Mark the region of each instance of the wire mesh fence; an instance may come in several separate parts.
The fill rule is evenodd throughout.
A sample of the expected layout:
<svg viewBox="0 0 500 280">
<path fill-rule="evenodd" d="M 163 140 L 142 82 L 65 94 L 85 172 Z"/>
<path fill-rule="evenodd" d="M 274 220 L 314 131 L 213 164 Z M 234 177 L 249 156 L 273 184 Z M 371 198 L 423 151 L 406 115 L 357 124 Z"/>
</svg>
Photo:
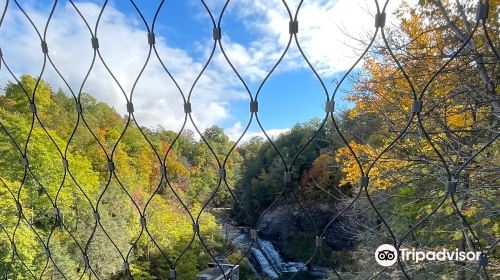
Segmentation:
<svg viewBox="0 0 500 280">
<path fill-rule="evenodd" d="M 207 59 L 188 91 L 181 89 L 169 67 L 168 57 L 163 57 L 156 46 L 155 24 L 162 10 L 169 8 L 164 0 L 156 6 L 153 20 L 148 21 L 134 0 L 129 3 L 142 22 L 141 26 L 148 32 L 144 41 L 149 47 L 146 58 L 136 78 L 130 91 L 126 91 L 107 63 L 106 56 L 101 53 L 99 31 L 101 17 L 109 4 L 107 0 L 101 3 L 99 16 L 95 22 L 89 20 L 74 1 L 68 1 L 88 30 L 88 48 L 93 48 L 93 57 L 79 88 L 72 88 L 66 80 L 65 74 L 51 58 L 51 43 L 47 39 L 48 30 L 60 1 L 54 0 L 44 26 L 35 24 L 21 1 L 8 1 L 4 3 L 0 26 L 0 32 L 9 32 L 1 27 L 6 14 L 14 11 L 21 12 L 36 33 L 43 62 L 31 91 L 11 69 L 17 62 L 1 55 L 0 73 L 17 83 L 24 96 L 25 114 L 31 115 L 30 128 L 21 140 L 0 118 L 1 133 L 17 156 L 21 178 L 19 185 L 0 178 L 3 191 L 10 195 L 10 200 L 2 202 L 15 219 L 0 225 L 2 232 L 2 250 L 11 255 L 1 276 L 5 279 L 74 279 L 74 274 L 69 276 L 67 264 L 57 259 L 58 249 L 50 245 L 55 235 L 64 235 L 75 245 L 79 256 L 78 278 L 103 279 L 99 272 L 100 263 L 94 261 L 90 250 L 98 251 L 101 243 L 110 244 L 121 261 L 120 277 L 143 279 L 134 274 L 131 261 L 138 244 L 144 240 L 157 250 L 169 269 L 168 274 L 171 279 L 185 279 L 177 270 L 178 265 L 184 261 L 186 253 L 199 242 L 205 254 L 209 255 L 226 280 L 232 277 L 232 269 L 227 269 L 221 260 L 221 253 L 211 247 L 202 225 L 203 214 L 212 210 L 211 204 L 221 191 L 228 191 L 235 205 L 245 210 L 244 202 L 227 179 L 227 164 L 251 125 L 256 123 L 279 157 L 279 166 L 283 174 L 280 191 L 272 198 L 272 202 L 249 229 L 251 244 L 235 263 L 242 264 L 252 253 L 252 248 L 262 248 L 262 241 L 259 237 L 269 211 L 279 205 L 293 203 L 303 212 L 313 239 L 309 241 L 313 252 L 301 266 L 306 267 L 314 263 L 324 263 L 332 270 L 334 279 L 350 279 L 341 272 L 344 268 L 330 262 L 325 256 L 325 238 L 339 219 L 349 216 L 367 216 L 369 212 L 377 217 L 377 225 L 359 230 L 365 233 L 365 238 L 378 235 L 400 251 L 414 238 L 415 233 L 433 222 L 433 217 L 445 207 L 450 207 L 454 217 L 459 218 L 459 231 L 466 232 L 468 245 L 482 253 L 476 263 L 452 265 L 452 271 L 467 270 L 462 279 L 489 279 L 499 275 L 490 271 L 491 261 L 490 255 L 495 251 L 500 237 L 493 240 L 481 236 L 463 210 L 463 204 L 471 190 L 467 188 L 472 171 L 477 170 L 478 158 L 488 157 L 495 162 L 495 151 L 490 148 L 497 142 L 499 110 L 498 89 L 500 57 L 498 47 L 494 45 L 488 24 L 490 5 L 489 1 L 478 1 L 476 18 L 470 21 L 470 32 L 464 32 L 450 21 L 451 32 L 456 32 L 460 44 L 455 47 L 444 46 L 446 54 L 444 61 L 430 77 L 418 78 L 409 74 L 406 68 L 408 61 L 400 61 L 399 53 L 385 27 L 387 6 L 395 3 L 375 1 L 374 32 L 357 59 L 332 90 L 301 48 L 300 29 L 300 13 L 303 1 L 293 10 L 285 0 L 275 9 L 285 9 L 288 16 L 288 41 L 280 56 L 259 84 L 257 91 L 253 91 L 226 53 L 222 20 L 232 1 L 226 1 L 219 15 L 215 14 L 203 0 L 199 2 L 210 19 L 206 27 L 212 30 L 213 40 Z M 387 137 L 393 139 L 367 159 L 352 144 L 338 123 L 335 101 L 342 86 L 368 53 L 375 49 L 388 56 L 402 83 L 412 92 L 404 102 L 410 106 L 401 109 L 405 120 L 403 126 L 389 127 Z M 294 155 L 285 155 L 265 129 L 259 116 L 259 94 L 292 46 L 295 46 L 321 86 L 325 97 L 324 114 L 319 126 Z M 390 221 L 394 218 L 379 210 L 382 204 L 391 201 L 383 191 L 373 191 L 371 187 L 378 178 L 377 169 L 388 160 L 386 156 L 404 141 L 418 145 L 427 145 L 424 161 L 431 161 L 442 183 L 442 191 L 426 193 L 433 203 L 428 212 L 403 230 L 395 230 Z M 243 132 L 224 155 L 220 154 L 205 137 L 192 114 L 199 109 L 191 104 L 198 82 L 212 62 L 216 50 L 220 51 L 248 95 L 249 101 L 248 121 Z M 336 197 L 315 181 L 315 191 L 341 201 L 334 214 L 324 223 L 319 224 L 310 217 L 308 209 L 299 198 L 301 190 L 293 187 L 297 177 L 297 161 L 307 147 L 326 129 L 334 131 L 346 149 L 359 178 L 348 177 L 355 191 L 353 196 Z M 430 90 L 451 67 L 457 67 L 463 59 L 473 61 L 464 67 L 477 68 L 484 84 L 469 90 L 484 93 L 482 104 L 489 108 L 487 124 L 474 136 L 482 139 L 476 147 L 457 151 L 442 149 L 437 142 L 456 137 L 452 128 L 439 132 L 428 120 L 441 108 Z M 144 69 L 154 60 L 161 64 L 165 78 L 173 82 L 182 100 L 178 105 L 185 111 L 182 126 L 165 151 L 153 144 L 147 131 L 134 116 L 135 86 L 144 76 Z M 217 178 L 209 196 L 198 209 L 191 208 L 173 186 L 169 164 L 173 148 L 189 123 L 213 156 L 218 170 L 213 170 Z M 85 104 L 82 100 L 83 90 L 90 74 L 97 62 L 102 63 L 109 74 L 101 79 L 111 79 L 123 94 L 127 113 L 123 130 L 110 146 L 87 120 Z M 118 169 L 116 162 L 120 157 L 117 151 L 128 131 L 137 129 L 141 138 L 147 143 L 158 169 L 155 175 L 157 184 L 143 203 L 138 203 L 130 189 L 122 183 L 123 170 Z M 40 115 L 38 93 L 44 74 L 51 67 L 65 84 L 74 101 L 73 108 L 67 109 L 74 113 L 71 134 L 63 141 L 59 141 L 45 125 L 45 117 Z M 176 256 L 157 240 L 164 238 L 148 227 L 155 197 L 166 192 L 173 196 L 192 225 L 191 237 Z M 81 133 L 89 134 L 105 160 L 100 168 L 107 174 L 107 181 L 90 195 L 86 179 L 75 175 L 73 166 L 79 166 L 78 158 L 69 155 L 75 136 Z M 135 210 L 136 225 L 124 224 L 122 230 L 135 229 L 137 234 L 128 247 L 118 244 L 112 232 L 102 220 L 110 218 L 102 206 L 109 192 L 119 192 L 127 198 Z M 30 146 L 35 145 L 35 133 L 42 133 L 56 151 L 59 162 L 60 181 L 49 186 L 32 162 L 43 160 L 43 156 L 30 154 Z M 92 223 L 83 225 L 89 233 L 84 240 L 76 236 L 74 227 L 65 222 L 64 198 L 61 194 L 69 185 L 80 197 L 86 209 L 74 210 L 81 216 L 92 217 Z M 42 233 L 25 210 L 33 207 L 24 195 L 25 189 L 36 185 L 38 195 L 47 200 L 52 209 L 41 209 L 51 225 L 50 231 Z M 36 237 L 37 243 L 32 245 L 32 250 L 45 255 L 43 269 L 34 270 L 16 245 L 26 230 Z M 418 269 L 398 258 L 397 266 L 373 271 L 371 279 L 391 277 L 413 279 L 419 276 Z M 264 254 L 279 279 L 294 279 L 302 269 L 285 276 L 275 264 Z M 483 38 L 482 46 L 490 56 L 484 58 L 477 49 L 477 37 Z M 436 13 L 446 13 L 446 7 L 436 0 Z M 489 183 L 489 188 L 496 190 L 498 181 L 495 177 Z M 19 47 L 1 41 L 0 45 L 3 49 Z M 490 174 L 494 177 L 499 168 L 492 164 Z M 492 217 L 498 216 L 498 210 L 492 205 Z M 360 225 L 367 222 L 359 218 Z M 421 195 L 416 200 L 427 199 Z M 450 233 L 450 243 L 455 241 Z"/>
</svg>

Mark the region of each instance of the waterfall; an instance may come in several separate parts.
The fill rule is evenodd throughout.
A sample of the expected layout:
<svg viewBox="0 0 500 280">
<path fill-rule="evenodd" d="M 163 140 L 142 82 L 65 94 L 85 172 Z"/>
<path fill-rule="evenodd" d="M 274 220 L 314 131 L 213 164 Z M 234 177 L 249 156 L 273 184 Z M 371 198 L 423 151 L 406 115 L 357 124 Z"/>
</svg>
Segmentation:
<svg viewBox="0 0 500 280">
<path fill-rule="evenodd" d="M 279 267 L 283 262 L 278 252 L 270 241 L 260 239 L 259 242 L 260 247 L 272 263 L 274 265 Z"/>
<path fill-rule="evenodd" d="M 305 270 L 303 262 L 284 262 L 279 253 L 270 241 L 259 239 L 259 246 L 254 246 L 251 250 L 263 271 L 265 273 L 270 277 L 274 279 L 279 278 L 276 272 L 280 273 L 289 272 L 296 272 L 302 269 Z"/>
<path fill-rule="evenodd" d="M 260 267 L 265 274 L 274 279 L 278 279 L 278 275 L 271 266 L 263 254 L 259 249 L 253 247 L 252 246 L 251 251 L 253 255 L 257 261 L 259 263 Z"/>
<path fill-rule="evenodd" d="M 251 256 L 256 268 L 260 268 L 260 272 L 272 279 L 279 279 L 279 274 L 288 272 L 291 273 L 301 270 L 306 270 L 304 262 L 285 262 L 278 251 L 271 242 L 267 240 L 259 239 L 258 244 L 254 243 L 250 249 Z M 247 234 L 239 234 L 232 241 L 234 245 L 244 251 L 250 247 L 251 242 Z"/>
</svg>

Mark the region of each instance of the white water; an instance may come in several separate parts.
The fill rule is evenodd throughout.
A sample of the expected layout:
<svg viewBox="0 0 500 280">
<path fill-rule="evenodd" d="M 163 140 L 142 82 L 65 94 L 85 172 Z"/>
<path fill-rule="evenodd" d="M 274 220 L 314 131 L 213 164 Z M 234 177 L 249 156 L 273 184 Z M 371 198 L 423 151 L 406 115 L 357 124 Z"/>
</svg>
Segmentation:
<svg viewBox="0 0 500 280">
<path fill-rule="evenodd" d="M 254 242 L 250 250 L 250 252 L 253 257 L 254 262 L 256 262 L 255 267 L 268 277 L 274 279 L 279 278 L 279 274 L 287 272 L 296 272 L 300 270 L 306 270 L 303 262 L 284 262 L 280 254 L 271 242 L 267 240 L 259 239 L 258 244 Z M 246 251 L 250 247 L 251 241 L 248 234 L 236 233 L 232 239 L 232 243 L 242 251 Z"/>
<path fill-rule="evenodd" d="M 279 253 L 270 241 L 259 239 L 259 244 L 252 247 L 251 251 L 255 257 L 263 271 L 265 273 L 270 277 L 274 279 L 278 278 L 278 273 L 291 272 L 296 272 L 304 268 L 304 263 L 300 262 L 284 262 Z"/>
<path fill-rule="evenodd" d="M 274 279 L 278 279 L 278 275 L 267 260 L 263 254 L 259 249 L 251 247 L 251 251 L 253 255 L 259 264 L 262 271 L 270 277 Z"/>
</svg>

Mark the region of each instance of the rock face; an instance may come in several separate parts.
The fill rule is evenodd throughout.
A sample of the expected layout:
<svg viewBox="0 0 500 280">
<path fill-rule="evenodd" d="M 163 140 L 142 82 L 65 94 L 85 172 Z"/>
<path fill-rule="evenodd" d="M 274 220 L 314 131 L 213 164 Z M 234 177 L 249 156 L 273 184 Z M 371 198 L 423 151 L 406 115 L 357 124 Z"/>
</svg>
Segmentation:
<svg viewBox="0 0 500 280">
<path fill-rule="evenodd" d="M 315 243 L 316 228 L 323 229 L 330 219 L 335 215 L 327 205 L 318 205 L 313 208 L 307 208 L 307 215 L 302 208 L 293 206 L 279 206 L 269 211 L 262 217 L 260 234 L 262 238 L 272 241 L 285 258 L 297 258 L 296 250 L 300 250 L 299 246 L 314 249 Z M 345 231 L 337 225 L 348 222 L 340 216 L 336 221 L 331 224 L 325 234 L 324 246 L 330 247 L 333 251 L 352 250 L 355 246 L 355 236 Z"/>
</svg>

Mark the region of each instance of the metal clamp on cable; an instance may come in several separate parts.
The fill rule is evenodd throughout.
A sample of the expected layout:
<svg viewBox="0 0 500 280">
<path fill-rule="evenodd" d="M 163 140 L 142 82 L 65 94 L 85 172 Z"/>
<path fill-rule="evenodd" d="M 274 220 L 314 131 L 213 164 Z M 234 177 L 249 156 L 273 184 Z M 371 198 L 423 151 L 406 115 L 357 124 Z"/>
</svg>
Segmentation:
<svg viewBox="0 0 500 280">
<path fill-rule="evenodd" d="M 220 40 L 221 38 L 221 28 L 219 27 L 214 27 L 213 30 L 213 39 L 216 40 Z"/>
<path fill-rule="evenodd" d="M 16 202 L 16 206 L 18 213 L 19 216 L 22 216 L 22 211 L 23 213 L 22 206 L 19 202 Z"/>
<path fill-rule="evenodd" d="M 251 101 L 250 104 L 250 112 L 253 113 L 259 112 L 258 111 L 258 101 L 254 100 L 255 101 Z"/>
<path fill-rule="evenodd" d="M 166 167 L 163 163 L 160 167 L 160 172 L 162 176 L 166 176 Z"/>
<path fill-rule="evenodd" d="M 155 43 L 155 33 L 151 32 L 150 33 L 149 32 L 147 36 L 148 38 L 148 44 L 150 45 L 154 45 Z"/>
<path fill-rule="evenodd" d="M 334 100 L 328 100 L 327 102 L 326 100 L 325 107 L 325 112 L 328 113 L 332 113 L 334 112 L 334 108 L 335 104 Z"/>
<path fill-rule="evenodd" d="M 21 164 L 26 167 L 27 167 L 29 163 L 27 158 L 26 157 L 22 157 L 21 162 Z"/>
<path fill-rule="evenodd" d="M 111 161 L 108 161 L 108 170 L 112 172 L 113 171 L 115 170 L 115 166 L 113 161 L 109 160 Z"/>
<path fill-rule="evenodd" d="M 83 108 L 80 102 L 78 102 L 74 105 L 76 106 L 76 111 L 81 114 L 83 112 Z"/>
<path fill-rule="evenodd" d="M 191 113 L 192 111 L 191 103 L 190 102 L 186 102 L 185 104 L 184 102 L 184 112 L 187 114 Z"/>
<path fill-rule="evenodd" d="M 37 112 L 36 109 L 36 105 L 34 103 L 30 103 L 30 110 L 32 113 L 36 113 Z"/>
<path fill-rule="evenodd" d="M 48 53 L 48 46 L 46 42 L 44 41 L 42 41 L 41 44 L 41 48 L 43 53 L 46 54 Z"/>
<path fill-rule="evenodd" d="M 482 253 L 480 256 L 479 261 L 479 266 L 485 268 L 488 266 L 489 259 L 488 256 Z"/>
<path fill-rule="evenodd" d="M 488 18 L 489 14 L 489 2 L 483 3 L 483 1 L 479 1 L 476 12 L 476 20 L 484 20 Z"/>
<path fill-rule="evenodd" d="M 288 183 L 292 181 L 293 172 L 287 171 L 285 171 L 284 176 L 285 182 Z"/>
<path fill-rule="evenodd" d="M 174 269 L 170 269 L 170 278 L 172 279 L 176 279 L 176 270 Z"/>
<path fill-rule="evenodd" d="M 134 111 L 134 106 L 132 102 L 127 102 L 127 112 L 129 113 L 133 113 Z"/>
<path fill-rule="evenodd" d="M 226 172 L 224 167 L 221 167 L 218 171 L 218 177 L 219 179 L 223 179 L 226 175 Z"/>
<path fill-rule="evenodd" d="M 129 263 L 126 261 L 124 261 L 123 266 L 124 269 L 127 273 L 129 271 L 130 267 L 129 268 Z"/>
<path fill-rule="evenodd" d="M 100 220 L 100 216 L 99 212 L 95 211 L 93 214 L 96 221 L 99 222 Z"/>
<path fill-rule="evenodd" d="M 89 259 L 88 255 L 84 254 L 83 256 L 83 260 L 85 267 L 88 267 L 89 265 Z"/>
<path fill-rule="evenodd" d="M 69 163 L 67 159 L 63 157 L 62 160 L 62 164 L 65 169 L 69 167 Z"/>
<path fill-rule="evenodd" d="M 57 218 L 61 217 L 60 216 L 60 210 L 59 208 L 55 206 L 54 208 L 53 206 L 53 215 Z"/>
<path fill-rule="evenodd" d="M 13 253 L 16 253 L 17 249 L 16 250 L 16 246 L 14 242 L 11 242 L 10 245 L 11 249 Z"/>
<path fill-rule="evenodd" d="M 420 113 L 422 111 L 423 105 L 423 100 L 414 100 L 412 105 L 411 112 L 414 113 Z"/>
<path fill-rule="evenodd" d="M 199 229 L 199 224 L 195 223 L 193 225 L 193 230 L 195 234 L 199 234 L 200 228 Z"/>
<path fill-rule="evenodd" d="M 386 18 L 386 13 L 379 13 L 375 15 L 375 27 L 380 28 L 378 27 L 383 28 L 385 26 Z"/>
<path fill-rule="evenodd" d="M 316 236 L 315 241 L 316 248 L 317 247 L 322 247 L 323 243 L 324 237 Z"/>
<path fill-rule="evenodd" d="M 146 218 L 143 216 L 142 215 L 140 219 L 140 223 L 143 229 L 144 228 L 146 227 Z"/>
<path fill-rule="evenodd" d="M 92 48 L 97 50 L 99 47 L 99 41 L 97 37 L 92 37 L 91 40 Z"/>
<path fill-rule="evenodd" d="M 45 249 L 45 254 L 47 258 L 51 258 L 51 252 L 49 248 L 47 246 Z"/>
<path fill-rule="evenodd" d="M 447 186 L 447 192 L 451 194 L 452 193 L 456 192 L 457 185 L 457 181 L 455 180 L 451 180 L 453 181 L 448 181 Z"/>
<path fill-rule="evenodd" d="M 250 234 L 251 240 L 252 240 L 256 242 L 258 241 L 258 231 L 254 229 L 252 229 L 250 230 Z"/>
<path fill-rule="evenodd" d="M 289 32 L 290 34 L 294 34 L 298 33 L 298 27 L 299 29 L 298 22 L 297 20 L 293 20 L 295 21 L 290 21 L 289 24 Z"/>
<path fill-rule="evenodd" d="M 361 188 L 362 187 L 366 187 L 364 188 L 368 187 L 369 183 L 369 177 L 367 176 L 361 176 L 360 181 Z"/>
</svg>

